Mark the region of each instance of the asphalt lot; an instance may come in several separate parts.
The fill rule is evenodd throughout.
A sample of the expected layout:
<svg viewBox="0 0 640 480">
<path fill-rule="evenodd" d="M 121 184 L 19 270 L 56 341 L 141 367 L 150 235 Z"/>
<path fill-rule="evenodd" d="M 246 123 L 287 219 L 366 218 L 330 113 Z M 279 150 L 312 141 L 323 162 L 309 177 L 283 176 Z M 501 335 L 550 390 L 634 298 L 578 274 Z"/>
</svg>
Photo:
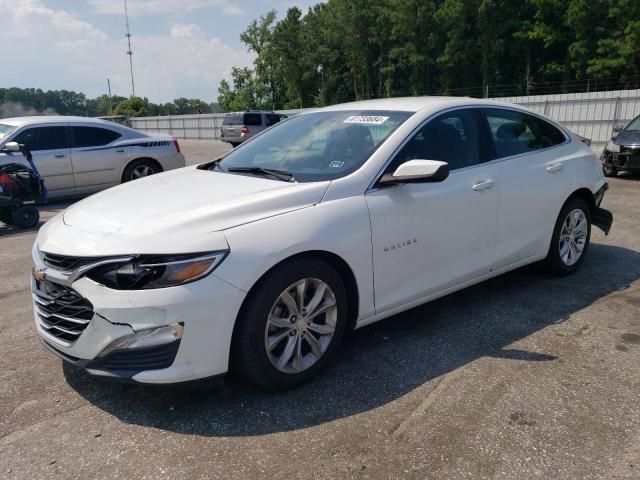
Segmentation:
<svg viewBox="0 0 640 480">
<path fill-rule="evenodd" d="M 308 386 L 283 394 L 265 393 L 232 377 L 222 389 L 195 391 L 104 383 L 64 364 L 40 346 L 34 329 L 29 291 L 30 251 L 36 231 L 15 231 L 0 225 L 0 479 L 74 478 L 82 479 L 147 478 L 371 478 L 640 479 L 640 176 L 612 179 L 603 205 L 615 214 L 614 226 L 608 238 L 594 228 L 590 250 L 582 271 L 565 279 L 552 278 L 531 266 L 470 288 L 353 333 L 347 342 L 337 365 Z M 190 163 L 213 158 L 227 145 L 196 141 L 180 143 Z M 42 209 L 45 219 L 68 204 L 59 202 Z"/>
</svg>

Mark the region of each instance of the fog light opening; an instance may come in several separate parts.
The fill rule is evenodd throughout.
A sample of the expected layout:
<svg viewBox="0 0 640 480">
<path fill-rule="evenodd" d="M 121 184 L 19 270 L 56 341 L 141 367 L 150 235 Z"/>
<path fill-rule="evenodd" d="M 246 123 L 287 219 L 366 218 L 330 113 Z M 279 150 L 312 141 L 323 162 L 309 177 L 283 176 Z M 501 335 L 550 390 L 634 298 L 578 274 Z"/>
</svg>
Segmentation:
<svg viewBox="0 0 640 480">
<path fill-rule="evenodd" d="M 154 347 L 178 341 L 182 338 L 183 330 L 183 323 L 175 323 L 165 326 L 152 328 L 140 331 L 117 339 L 110 344 L 100 353 L 99 357 L 103 357 L 116 350 L 139 348 L 145 348 Z"/>
</svg>

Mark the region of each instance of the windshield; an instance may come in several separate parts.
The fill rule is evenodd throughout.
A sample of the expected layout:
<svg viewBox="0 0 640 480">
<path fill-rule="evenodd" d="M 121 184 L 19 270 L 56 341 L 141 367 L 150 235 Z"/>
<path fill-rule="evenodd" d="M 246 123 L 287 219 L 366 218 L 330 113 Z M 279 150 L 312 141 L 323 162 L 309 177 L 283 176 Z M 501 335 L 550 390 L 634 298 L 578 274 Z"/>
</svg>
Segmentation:
<svg viewBox="0 0 640 480">
<path fill-rule="evenodd" d="M 269 169 L 290 173 L 296 181 L 306 182 L 336 179 L 347 175 L 357 170 L 398 126 L 412 115 L 408 112 L 384 111 L 327 111 L 301 115 L 284 120 L 230 153 L 216 164 L 216 168 L 226 172 L 240 168 Z"/>
<path fill-rule="evenodd" d="M 625 130 L 630 131 L 636 131 L 640 130 L 640 116 L 638 117 L 637 117 L 629 123 L 629 124 L 625 129 Z"/>
<path fill-rule="evenodd" d="M 1 124 L 0 125 L 0 141 L 1 141 L 9 135 L 12 131 L 16 129 L 16 127 L 11 125 Z"/>
</svg>

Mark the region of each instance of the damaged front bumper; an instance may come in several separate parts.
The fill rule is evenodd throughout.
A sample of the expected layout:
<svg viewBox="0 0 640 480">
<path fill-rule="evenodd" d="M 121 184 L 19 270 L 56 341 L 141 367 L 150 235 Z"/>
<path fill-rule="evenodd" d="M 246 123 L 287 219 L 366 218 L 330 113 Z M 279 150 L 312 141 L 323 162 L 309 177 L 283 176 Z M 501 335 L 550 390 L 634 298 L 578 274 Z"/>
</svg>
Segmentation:
<svg viewBox="0 0 640 480">
<path fill-rule="evenodd" d="M 219 376 L 227 371 L 233 325 L 246 293 L 212 275 L 183 286 L 151 290 L 125 291 L 110 289 L 85 277 L 78 278 L 70 286 L 55 282 L 56 273 L 38 264 L 35 257 L 36 266 L 31 282 L 34 302 L 34 317 L 37 330 L 46 348 L 67 362 L 85 369 L 93 375 L 137 382 L 162 384 L 187 382 Z"/>
</svg>

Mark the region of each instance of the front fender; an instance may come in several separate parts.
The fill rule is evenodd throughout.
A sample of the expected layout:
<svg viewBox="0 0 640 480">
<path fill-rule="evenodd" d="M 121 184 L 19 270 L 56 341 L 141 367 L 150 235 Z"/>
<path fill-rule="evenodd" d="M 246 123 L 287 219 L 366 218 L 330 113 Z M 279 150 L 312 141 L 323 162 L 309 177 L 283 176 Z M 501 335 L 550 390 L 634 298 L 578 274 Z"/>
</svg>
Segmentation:
<svg viewBox="0 0 640 480">
<path fill-rule="evenodd" d="M 359 292 L 359 317 L 363 318 L 374 313 L 372 253 L 370 225 L 368 212 L 363 195 L 322 202 L 313 206 L 232 228 L 224 231 L 231 251 L 225 260 L 216 270 L 216 276 L 246 292 L 270 269 L 292 256 L 311 251 L 325 251 L 336 255 L 344 260 L 353 272 Z"/>
</svg>

